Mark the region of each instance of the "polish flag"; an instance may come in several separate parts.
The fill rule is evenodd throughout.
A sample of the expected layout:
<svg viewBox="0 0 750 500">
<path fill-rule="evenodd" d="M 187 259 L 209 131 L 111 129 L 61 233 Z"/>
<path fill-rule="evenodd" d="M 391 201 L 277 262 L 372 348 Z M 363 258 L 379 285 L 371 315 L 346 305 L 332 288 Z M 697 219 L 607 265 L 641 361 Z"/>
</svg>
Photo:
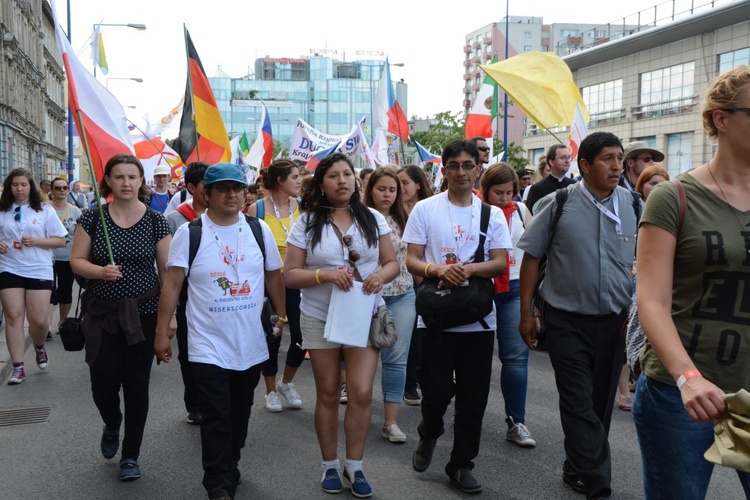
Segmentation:
<svg viewBox="0 0 750 500">
<path fill-rule="evenodd" d="M 69 102 L 78 131 L 83 141 L 85 128 L 85 139 L 90 150 L 93 171 L 98 183 L 103 177 L 104 166 L 111 157 L 118 153 L 134 154 L 125 111 L 117 99 L 86 70 L 76 55 L 58 22 L 54 0 L 50 0 L 51 4 L 57 44 L 61 53 L 68 83 Z"/>
<path fill-rule="evenodd" d="M 262 112 L 260 121 L 261 125 L 257 133 L 256 139 L 250 149 L 245 160 L 248 165 L 259 168 L 268 167 L 272 161 L 273 143 L 273 137 L 270 119 L 265 105 L 262 101 Z"/>
<path fill-rule="evenodd" d="M 390 73 L 388 58 L 386 58 L 383 71 L 373 106 L 373 126 L 377 129 L 382 129 L 388 132 L 396 135 L 404 142 L 408 142 L 409 136 L 408 122 L 404 113 L 394 94 Z"/>
</svg>

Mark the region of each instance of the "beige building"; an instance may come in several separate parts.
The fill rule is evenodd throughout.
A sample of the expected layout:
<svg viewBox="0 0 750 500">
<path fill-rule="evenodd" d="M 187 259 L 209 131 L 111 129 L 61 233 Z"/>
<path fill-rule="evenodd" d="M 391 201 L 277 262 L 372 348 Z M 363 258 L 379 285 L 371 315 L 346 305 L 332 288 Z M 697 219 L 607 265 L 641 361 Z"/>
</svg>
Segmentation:
<svg viewBox="0 0 750 500">
<path fill-rule="evenodd" d="M 65 130 L 65 115 L 66 99 L 62 63 L 55 39 L 51 8 L 47 1 L 14 0 L 1 0 L 0 5 L 0 176 L 3 180 L 10 170 L 21 167 L 31 170 L 37 180 L 65 174 L 64 165 L 66 161 Z"/>
<path fill-rule="evenodd" d="M 624 144 L 636 140 L 642 140 L 665 154 L 665 163 L 671 176 L 707 162 L 714 154 L 714 145 L 707 138 L 703 130 L 701 117 L 702 99 L 711 81 L 720 74 L 739 65 L 750 65 L 750 1 L 738 1 L 719 5 L 712 9 L 564 57 L 582 94 L 591 115 L 588 132 L 609 131 L 620 137 Z M 539 130 L 529 119 L 523 144 L 532 165 L 557 140 L 544 130 Z M 567 142 L 567 128 L 551 131 Z"/>
</svg>

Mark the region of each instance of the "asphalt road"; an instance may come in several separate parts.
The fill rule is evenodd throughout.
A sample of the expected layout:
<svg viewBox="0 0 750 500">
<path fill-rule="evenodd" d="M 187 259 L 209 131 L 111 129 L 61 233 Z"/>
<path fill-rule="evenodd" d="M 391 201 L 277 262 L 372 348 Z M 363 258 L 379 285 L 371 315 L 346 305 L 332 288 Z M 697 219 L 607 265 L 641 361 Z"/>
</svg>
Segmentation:
<svg viewBox="0 0 750 500">
<path fill-rule="evenodd" d="M 66 353 L 59 338 L 47 344 L 51 366 L 43 373 L 36 368 L 31 351 L 27 351 L 27 381 L 19 386 L 0 385 L 0 410 L 50 404 L 52 408 L 48 422 L 0 427 L 0 499 L 206 499 L 201 479 L 199 428 L 186 424 L 178 362 L 152 368 L 150 412 L 140 459 L 142 479 L 124 484 L 117 479 L 117 461 L 103 459 L 98 448 L 102 424 L 91 398 L 88 371 L 81 353 Z M 474 472 L 484 487 L 482 498 L 503 499 L 583 499 L 562 483 L 563 442 L 552 370 L 546 353 L 532 353 L 526 423 L 539 446 L 525 450 L 505 441 L 504 410 L 499 384 L 500 362 L 495 358 L 490 399 L 483 426 L 483 442 Z M 256 392 L 248 439 L 240 466 L 244 482 L 237 491 L 237 499 L 331 499 L 320 488 L 320 456 L 313 425 L 314 385 L 309 362 L 303 363 L 294 382 L 304 402 L 303 409 L 271 414 L 263 410 L 262 380 Z M 377 371 L 371 429 L 365 456 L 365 471 L 377 499 L 446 499 L 468 497 L 450 486 L 442 470 L 449 456 L 453 435 L 451 426 L 438 442 L 431 468 L 421 475 L 411 469 L 411 455 L 416 442 L 416 427 L 420 418 L 419 407 L 403 406 L 398 423 L 408 437 L 406 444 L 391 444 L 379 435 L 384 416 Z M 639 452 L 630 413 L 615 409 L 611 431 L 614 497 L 618 499 L 643 499 Z M 716 467 L 708 499 L 739 499 L 744 497 L 734 471 Z M 340 459 L 344 458 L 343 428 L 339 440 Z M 348 489 L 338 496 L 350 498 Z"/>
</svg>

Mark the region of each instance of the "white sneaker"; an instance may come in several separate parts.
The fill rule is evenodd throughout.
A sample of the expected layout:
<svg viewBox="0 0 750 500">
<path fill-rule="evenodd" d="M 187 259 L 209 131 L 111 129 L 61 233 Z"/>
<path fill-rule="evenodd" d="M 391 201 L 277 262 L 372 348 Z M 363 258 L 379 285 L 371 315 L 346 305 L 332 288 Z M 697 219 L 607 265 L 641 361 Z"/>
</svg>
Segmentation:
<svg viewBox="0 0 750 500">
<path fill-rule="evenodd" d="M 506 440 L 513 442 L 521 447 L 536 447 L 536 441 L 532 438 L 528 429 L 523 423 L 515 423 L 511 417 L 508 417 L 509 423 L 511 425 L 506 432 Z"/>
<path fill-rule="evenodd" d="M 292 408 L 296 409 L 301 408 L 303 403 L 292 382 L 286 384 L 280 381 L 279 381 L 277 385 L 277 393 L 282 395 L 285 399 L 288 405 Z"/>
<path fill-rule="evenodd" d="M 277 392 L 271 392 L 265 396 L 265 407 L 266 411 L 271 412 L 282 412 L 282 406 L 279 399 Z"/>
<path fill-rule="evenodd" d="M 386 426 L 385 423 L 382 428 L 381 435 L 392 443 L 404 443 L 406 440 L 406 436 L 400 429 L 396 423 Z"/>
</svg>

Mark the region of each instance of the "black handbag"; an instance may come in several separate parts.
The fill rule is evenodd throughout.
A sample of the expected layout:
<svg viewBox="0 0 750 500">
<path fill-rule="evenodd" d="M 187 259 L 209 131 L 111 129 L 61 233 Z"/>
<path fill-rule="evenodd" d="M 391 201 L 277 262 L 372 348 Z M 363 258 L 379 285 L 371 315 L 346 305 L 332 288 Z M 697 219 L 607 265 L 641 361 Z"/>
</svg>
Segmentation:
<svg viewBox="0 0 750 500">
<path fill-rule="evenodd" d="M 81 329 L 81 325 L 83 314 L 82 309 L 79 316 L 81 297 L 81 290 L 79 286 L 78 298 L 75 313 L 75 317 L 64 318 L 60 323 L 59 332 L 65 350 L 73 352 L 83 350 L 85 343 L 85 339 Z"/>
<path fill-rule="evenodd" d="M 427 329 L 436 330 L 443 330 L 479 322 L 485 330 L 490 328 L 484 319 L 492 311 L 495 289 L 493 280 L 488 278 L 472 277 L 459 287 L 450 289 L 438 287 L 440 278 L 427 278 L 417 287 L 415 302 L 417 312 L 421 317 Z M 480 222 L 480 235 L 477 250 L 474 257 L 474 262 L 484 262 L 484 247 L 491 209 L 489 205 L 483 203 Z"/>
</svg>

